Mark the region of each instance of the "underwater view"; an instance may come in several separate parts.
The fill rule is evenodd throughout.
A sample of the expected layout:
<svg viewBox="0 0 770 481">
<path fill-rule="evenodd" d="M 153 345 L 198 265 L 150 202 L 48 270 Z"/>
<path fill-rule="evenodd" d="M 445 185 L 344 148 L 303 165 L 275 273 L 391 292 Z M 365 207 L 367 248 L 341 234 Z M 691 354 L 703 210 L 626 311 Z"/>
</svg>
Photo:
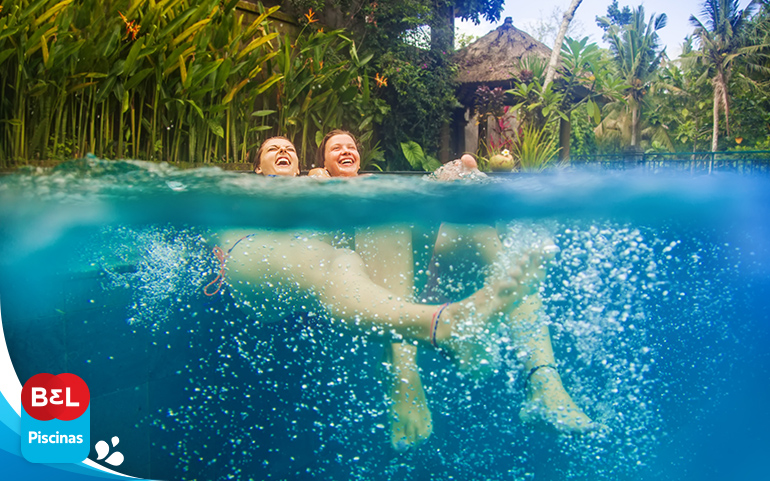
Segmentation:
<svg viewBox="0 0 770 481">
<path fill-rule="evenodd" d="M 91 391 L 91 440 L 119 437 L 124 463 L 112 469 L 131 476 L 156 479 L 565 480 L 766 480 L 770 423 L 770 176 L 573 169 L 443 183 L 417 176 L 376 175 L 359 179 L 271 178 L 210 168 L 188 170 L 137 161 L 105 161 L 90 157 L 47 169 L 29 169 L 0 177 L 0 314 L 11 360 L 21 384 L 37 373 L 77 373 Z M 403 381 L 389 348 L 392 341 L 417 346 L 417 371 L 425 392 L 407 394 L 426 399 L 417 440 L 394 431 L 392 386 Z M 408 263 L 404 296 L 366 287 L 370 274 L 348 277 L 377 245 L 359 241 L 374 230 L 397 233 L 411 240 L 391 261 Z M 554 361 L 532 367 L 526 329 L 513 316 L 501 321 L 487 312 L 518 309 L 537 297 L 534 325 L 550 335 Z M 570 414 L 532 410 L 532 382 L 551 369 L 574 403 Z M 407 328 L 400 309 L 427 312 L 424 323 Z M 383 306 L 394 304 L 389 314 L 368 306 L 370 296 Z"/>
</svg>

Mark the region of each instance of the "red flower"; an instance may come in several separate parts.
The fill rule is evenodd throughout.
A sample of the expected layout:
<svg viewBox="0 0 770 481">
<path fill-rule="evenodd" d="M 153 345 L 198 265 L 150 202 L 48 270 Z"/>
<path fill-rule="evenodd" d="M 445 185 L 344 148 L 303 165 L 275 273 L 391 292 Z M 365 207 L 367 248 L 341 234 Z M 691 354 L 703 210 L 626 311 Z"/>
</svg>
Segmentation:
<svg viewBox="0 0 770 481">
<path fill-rule="evenodd" d="M 134 41 L 138 33 L 139 33 L 141 26 L 133 21 L 129 22 L 125 16 L 119 11 L 118 13 L 126 25 L 127 30 L 126 34 L 129 35 L 129 33 Z"/>
<path fill-rule="evenodd" d="M 313 12 L 312 8 L 309 8 L 309 10 L 307 14 L 305 14 L 305 16 L 308 22 L 308 24 L 311 24 L 318 21 L 319 20 L 314 18 L 316 12 Z"/>
</svg>

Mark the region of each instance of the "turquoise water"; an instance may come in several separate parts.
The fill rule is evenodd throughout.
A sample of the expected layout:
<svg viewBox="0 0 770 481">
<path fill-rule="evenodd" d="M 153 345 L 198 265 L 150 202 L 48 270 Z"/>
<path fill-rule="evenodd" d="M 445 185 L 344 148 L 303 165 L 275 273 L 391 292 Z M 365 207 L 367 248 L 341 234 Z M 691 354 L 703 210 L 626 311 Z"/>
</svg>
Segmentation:
<svg viewBox="0 0 770 481">
<path fill-rule="evenodd" d="M 465 479 L 538 480 L 763 479 L 766 474 L 764 456 L 770 443 L 770 355 L 769 250 L 770 178 L 732 175 L 693 176 L 671 173 L 565 171 L 493 179 L 488 182 L 441 184 L 418 178 L 380 177 L 324 182 L 311 179 L 270 179 L 209 169 L 186 171 L 138 162 L 108 162 L 88 158 L 46 170 L 0 177 L 0 298 L 3 326 L 12 360 L 22 383 L 36 372 L 73 372 L 84 378 L 92 391 L 92 439 L 119 436 L 125 461 L 118 471 L 137 476 L 169 479 Z M 287 313 L 286 319 L 257 322 L 235 307 L 227 294 L 208 299 L 200 289 L 214 278 L 216 266 L 205 240 L 212 230 L 237 225 L 276 229 L 349 232 L 366 225 L 413 224 L 417 296 L 421 294 L 436 228 L 442 222 L 500 225 L 511 257 L 533 237 L 548 233 L 560 248 L 545 280 L 542 294 L 560 370 L 568 391 L 587 414 L 611 428 L 607 434 L 571 438 L 535 430 L 517 420 L 523 396 L 521 366 L 502 348 L 495 377 L 480 383 L 458 373 L 451 362 L 427 348 L 420 348 L 420 364 L 434 423 L 434 435 L 418 449 L 398 454 L 389 447 L 383 340 L 330 322 L 313 310 Z M 472 290 L 475 272 L 462 272 L 454 281 Z"/>
</svg>

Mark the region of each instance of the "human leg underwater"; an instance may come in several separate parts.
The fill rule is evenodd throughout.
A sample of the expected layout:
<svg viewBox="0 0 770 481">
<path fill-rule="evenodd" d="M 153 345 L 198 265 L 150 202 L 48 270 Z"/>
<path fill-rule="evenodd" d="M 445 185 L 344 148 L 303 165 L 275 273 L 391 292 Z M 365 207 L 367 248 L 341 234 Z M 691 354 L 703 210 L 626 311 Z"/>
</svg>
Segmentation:
<svg viewBox="0 0 770 481">
<path fill-rule="evenodd" d="M 457 326 L 497 324 L 500 316 L 509 313 L 516 304 L 535 289 L 542 262 L 527 260 L 517 264 L 487 282 L 484 287 L 463 301 L 447 306 L 438 323 L 433 323 L 438 306 L 408 302 L 373 282 L 366 273 L 362 258 L 353 251 L 335 248 L 310 236 L 270 231 L 231 230 L 218 234 L 218 241 L 225 249 L 242 239 L 238 246 L 229 253 L 226 266 L 227 281 L 240 308 L 247 311 L 257 311 L 277 302 L 296 304 L 300 309 L 311 297 L 318 300 L 332 317 L 365 332 L 432 343 L 452 351 L 460 344 L 454 339 Z"/>
</svg>

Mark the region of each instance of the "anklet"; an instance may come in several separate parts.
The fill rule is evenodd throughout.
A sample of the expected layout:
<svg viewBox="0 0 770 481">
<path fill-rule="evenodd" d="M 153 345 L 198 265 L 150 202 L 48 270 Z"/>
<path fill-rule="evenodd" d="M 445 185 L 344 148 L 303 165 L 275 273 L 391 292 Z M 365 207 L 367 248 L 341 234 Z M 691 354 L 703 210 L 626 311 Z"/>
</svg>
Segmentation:
<svg viewBox="0 0 770 481">
<path fill-rule="evenodd" d="M 430 340 L 432 345 L 437 348 L 439 347 L 437 343 L 436 338 L 438 323 L 440 317 L 444 309 L 451 303 L 446 303 L 441 306 L 437 310 L 433 315 L 431 323 L 431 336 Z"/>
<path fill-rule="evenodd" d="M 551 368 L 558 372 L 558 371 L 557 367 L 551 364 L 542 364 L 534 367 L 530 370 L 524 382 L 524 383 L 526 387 L 529 383 L 531 378 L 534 374 L 537 371 L 542 368 L 547 368 L 545 367 Z"/>
</svg>

